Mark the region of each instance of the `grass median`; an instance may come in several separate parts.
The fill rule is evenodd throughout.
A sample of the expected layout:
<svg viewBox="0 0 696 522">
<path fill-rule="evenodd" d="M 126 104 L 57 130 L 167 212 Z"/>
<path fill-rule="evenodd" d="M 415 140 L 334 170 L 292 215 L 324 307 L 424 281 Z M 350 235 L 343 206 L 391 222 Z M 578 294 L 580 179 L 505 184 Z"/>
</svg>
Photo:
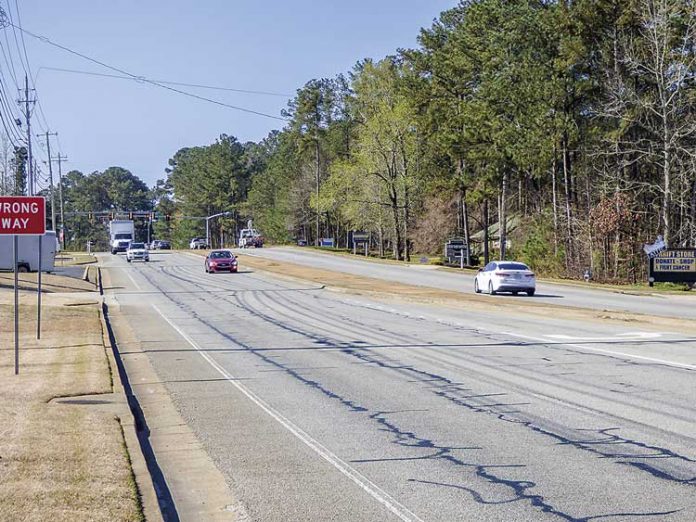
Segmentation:
<svg viewBox="0 0 696 522">
<path fill-rule="evenodd" d="M 12 290 L 0 289 L 0 424 L 0 520 L 101 521 L 142 521 L 142 512 L 118 416 L 108 406 L 109 401 L 99 401 L 98 397 L 109 397 L 113 391 L 110 365 L 105 346 L 98 302 L 93 294 L 85 293 L 84 281 L 54 276 L 53 285 L 71 294 L 47 293 L 43 299 L 41 340 L 36 340 L 36 294 L 22 292 L 20 303 L 20 375 L 14 375 L 14 360 Z"/>
<path fill-rule="evenodd" d="M 692 320 L 635 313 L 604 310 L 552 304 L 528 298 L 492 299 L 488 296 L 470 293 L 434 288 L 384 280 L 269 259 L 239 253 L 241 272 L 248 268 L 268 272 L 284 277 L 301 280 L 323 285 L 332 290 L 384 299 L 452 307 L 469 310 L 486 311 L 497 311 L 502 314 L 509 313 L 528 314 L 559 319 L 598 321 L 619 324 L 632 323 L 645 328 L 662 330 L 669 329 L 686 333 L 696 333 L 696 326 Z M 192 253 L 204 256 L 206 252 L 192 251 Z"/>
</svg>

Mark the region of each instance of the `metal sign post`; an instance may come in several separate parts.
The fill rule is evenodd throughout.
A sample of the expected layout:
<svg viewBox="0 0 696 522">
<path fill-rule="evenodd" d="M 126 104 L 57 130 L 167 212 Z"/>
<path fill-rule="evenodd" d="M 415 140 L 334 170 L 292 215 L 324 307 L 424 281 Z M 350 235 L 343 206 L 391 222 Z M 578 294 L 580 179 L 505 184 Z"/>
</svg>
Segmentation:
<svg viewBox="0 0 696 522">
<path fill-rule="evenodd" d="M 43 236 L 37 236 L 38 242 L 38 273 L 37 296 L 37 331 L 36 336 L 37 340 L 41 338 L 41 310 L 42 298 L 41 294 L 42 278 L 42 250 Z"/>
<path fill-rule="evenodd" d="M 13 235 L 13 248 L 14 270 L 14 341 L 15 363 L 15 375 L 19 374 L 19 305 L 18 282 L 18 239 L 17 235 Z"/>
</svg>

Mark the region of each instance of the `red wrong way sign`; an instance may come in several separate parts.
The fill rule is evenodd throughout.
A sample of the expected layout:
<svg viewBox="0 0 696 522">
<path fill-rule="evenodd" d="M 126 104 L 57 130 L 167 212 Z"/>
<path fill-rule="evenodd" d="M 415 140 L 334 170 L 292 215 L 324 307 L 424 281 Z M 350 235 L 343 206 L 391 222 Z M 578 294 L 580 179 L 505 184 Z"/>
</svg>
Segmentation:
<svg viewBox="0 0 696 522">
<path fill-rule="evenodd" d="M 46 228 L 46 205 L 44 197 L 30 196 L 0 196 L 0 235 L 41 235 L 45 234 Z"/>
</svg>

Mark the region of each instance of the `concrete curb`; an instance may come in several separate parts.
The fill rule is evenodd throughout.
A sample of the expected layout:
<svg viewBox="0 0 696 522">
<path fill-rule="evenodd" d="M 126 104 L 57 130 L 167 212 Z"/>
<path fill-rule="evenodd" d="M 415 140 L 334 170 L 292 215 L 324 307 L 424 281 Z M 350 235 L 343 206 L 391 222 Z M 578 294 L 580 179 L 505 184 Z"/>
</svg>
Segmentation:
<svg viewBox="0 0 696 522">
<path fill-rule="evenodd" d="M 156 373 L 143 346 L 143 341 L 132 327 L 128 311 L 132 305 L 122 305 L 115 296 L 105 292 L 103 299 L 103 307 L 114 352 L 115 360 L 136 425 L 135 430 L 156 496 L 162 519 L 169 521 L 188 520 L 225 521 L 248 520 L 244 507 L 233 495 L 224 477 L 196 435 L 177 410 L 169 389 Z M 112 282 L 110 270 L 103 271 L 104 290 L 108 290 Z M 120 343 L 128 347 L 127 354 L 120 352 Z M 159 321 L 159 316 L 153 308 L 151 319 Z M 178 336 L 173 342 L 181 342 Z"/>
<path fill-rule="evenodd" d="M 102 328 L 102 336 L 109 365 L 112 382 L 113 393 L 119 395 L 123 402 L 123 413 L 119 417 L 124 436 L 124 440 L 136 486 L 144 519 L 149 522 L 163 522 L 163 518 L 151 475 L 138 438 L 137 432 L 138 426 L 137 421 L 130 406 L 130 402 L 121 378 L 118 364 L 115 358 L 115 352 L 105 310 L 106 306 L 102 299 L 99 315 Z M 103 288 L 100 268 L 97 266 L 97 283 L 100 294 L 103 295 Z"/>
</svg>

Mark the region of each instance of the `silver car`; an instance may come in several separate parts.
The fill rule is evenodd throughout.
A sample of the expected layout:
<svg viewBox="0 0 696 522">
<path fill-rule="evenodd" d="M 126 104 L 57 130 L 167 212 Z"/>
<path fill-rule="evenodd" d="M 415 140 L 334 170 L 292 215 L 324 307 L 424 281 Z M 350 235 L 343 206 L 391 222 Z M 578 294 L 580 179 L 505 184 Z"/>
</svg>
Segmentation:
<svg viewBox="0 0 696 522">
<path fill-rule="evenodd" d="M 126 251 L 126 259 L 129 263 L 135 260 L 140 260 L 145 262 L 149 262 L 149 251 L 144 243 L 135 242 L 131 242 L 128 247 Z"/>
<path fill-rule="evenodd" d="M 486 292 L 493 295 L 499 292 L 511 292 L 514 296 L 523 291 L 530 296 L 534 295 L 536 286 L 535 275 L 526 264 L 518 262 L 504 261 L 493 261 L 478 271 L 474 284 L 474 288 L 476 293 Z"/>
</svg>

